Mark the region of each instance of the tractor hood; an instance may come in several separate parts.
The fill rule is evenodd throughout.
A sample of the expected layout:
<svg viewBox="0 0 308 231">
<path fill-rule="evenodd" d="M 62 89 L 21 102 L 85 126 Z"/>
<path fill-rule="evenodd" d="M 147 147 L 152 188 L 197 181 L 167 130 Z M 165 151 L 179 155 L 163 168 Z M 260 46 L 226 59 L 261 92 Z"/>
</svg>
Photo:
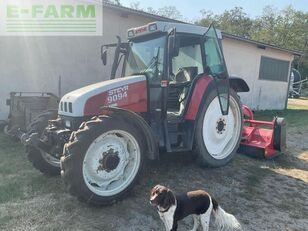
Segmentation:
<svg viewBox="0 0 308 231">
<path fill-rule="evenodd" d="M 58 111 L 59 115 L 74 117 L 81 117 L 85 116 L 98 115 L 102 107 L 107 106 L 125 106 L 125 104 L 131 104 L 138 103 L 141 99 L 145 100 L 146 105 L 146 77 L 143 75 L 139 75 L 137 76 L 125 77 L 101 82 L 84 87 L 71 92 L 63 96 L 60 102 Z M 137 100 L 137 102 L 130 102 L 129 97 L 131 97 Z M 130 91 L 131 92 L 130 96 L 129 95 Z"/>
</svg>

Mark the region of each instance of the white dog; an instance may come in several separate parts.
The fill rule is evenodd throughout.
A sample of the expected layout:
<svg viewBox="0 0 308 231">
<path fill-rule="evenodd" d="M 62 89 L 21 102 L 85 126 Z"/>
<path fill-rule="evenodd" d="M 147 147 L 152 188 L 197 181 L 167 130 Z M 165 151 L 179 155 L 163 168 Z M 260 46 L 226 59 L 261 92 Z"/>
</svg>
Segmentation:
<svg viewBox="0 0 308 231">
<path fill-rule="evenodd" d="M 224 211 L 218 204 L 207 192 L 203 190 L 191 191 L 184 194 L 178 195 L 174 195 L 172 191 L 166 187 L 161 185 L 157 185 L 152 188 L 150 198 L 150 203 L 156 206 L 160 217 L 164 224 L 167 231 L 177 231 L 177 222 L 182 219 L 189 215 L 193 215 L 194 221 L 193 229 L 190 231 L 196 231 L 201 223 L 204 231 L 208 231 L 211 213 L 213 213 L 218 230 L 241 230 L 241 225 L 234 216 Z"/>
</svg>

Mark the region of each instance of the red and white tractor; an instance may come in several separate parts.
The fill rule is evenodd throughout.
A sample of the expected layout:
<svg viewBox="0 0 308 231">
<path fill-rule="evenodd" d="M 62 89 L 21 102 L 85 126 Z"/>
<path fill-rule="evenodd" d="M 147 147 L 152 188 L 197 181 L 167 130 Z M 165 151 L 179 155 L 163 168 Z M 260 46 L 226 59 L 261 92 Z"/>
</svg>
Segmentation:
<svg viewBox="0 0 308 231">
<path fill-rule="evenodd" d="M 252 113 L 248 107 L 243 108 L 237 92 L 248 92 L 249 88 L 244 79 L 229 77 L 221 47 L 221 33 L 212 26 L 208 28 L 187 24 L 163 22 L 155 22 L 144 26 L 128 30 L 128 42 L 122 44 L 119 38 L 117 43 L 102 46 L 102 61 L 106 64 L 108 47 L 116 47 L 110 80 L 93 84 L 66 94 L 60 101 L 57 120 L 49 120 L 49 126 L 42 132 L 37 132 L 22 138 L 28 147 L 28 153 L 35 167 L 47 174 L 61 173 L 70 193 L 89 203 L 96 204 L 108 204 L 124 197 L 136 182 L 146 159 L 157 160 L 162 152 L 192 151 L 196 153 L 196 161 L 200 166 L 219 167 L 225 165 L 235 156 L 241 142 L 241 150 L 268 157 L 272 156 L 278 151 L 283 151 L 285 144 L 283 120 L 275 118 L 271 123 L 253 120 Z M 114 78 L 119 64 L 123 62 L 122 77 Z M 272 129 L 262 129 L 258 124 L 272 126 Z M 244 114 L 248 117 L 244 122 Z"/>
</svg>

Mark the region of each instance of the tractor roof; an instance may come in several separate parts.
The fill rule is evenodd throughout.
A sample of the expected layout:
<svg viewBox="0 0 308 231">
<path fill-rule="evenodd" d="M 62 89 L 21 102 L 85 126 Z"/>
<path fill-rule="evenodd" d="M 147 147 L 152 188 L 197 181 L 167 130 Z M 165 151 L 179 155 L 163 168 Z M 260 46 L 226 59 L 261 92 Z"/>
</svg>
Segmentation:
<svg viewBox="0 0 308 231">
<path fill-rule="evenodd" d="M 198 35 L 202 35 L 209 29 L 206 27 L 204 27 L 190 24 L 180 23 L 158 21 L 152 22 L 146 25 L 140 26 L 141 27 L 130 28 L 128 31 L 128 39 L 141 36 L 157 32 L 167 32 L 171 29 L 175 27 L 177 33 L 186 33 Z M 221 39 L 222 37 L 221 32 L 220 30 L 216 30 L 217 32 L 218 38 Z"/>
</svg>

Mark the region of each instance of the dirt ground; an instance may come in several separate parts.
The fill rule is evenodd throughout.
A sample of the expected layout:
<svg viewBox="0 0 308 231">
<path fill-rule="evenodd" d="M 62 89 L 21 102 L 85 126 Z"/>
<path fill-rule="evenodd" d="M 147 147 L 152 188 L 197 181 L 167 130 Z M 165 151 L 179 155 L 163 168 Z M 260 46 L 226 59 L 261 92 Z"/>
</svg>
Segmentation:
<svg viewBox="0 0 308 231">
<path fill-rule="evenodd" d="M 303 97 L 299 99 L 289 99 L 288 101 L 290 106 L 291 105 L 293 106 L 291 107 L 302 108 L 306 108 L 308 104 L 308 99 L 307 97 Z"/>
<path fill-rule="evenodd" d="M 9 167 L 0 165 L 0 199 L 0 230 L 88 230 L 125 231 L 164 230 L 155 208 L 151 207 L 148 201 L 149 188 L 158 183 L 171 187 L 176 192 L 180 192 L 195 189 L 206 189 L 220 204 L 227 211 L 234 214 L 242 224 L 244 230 L 258 231 L 263 230 L 273 230 L 303 231 L 308 230 L 308 123 L 296 127 L 289 123 L 287 141 L 288 149 L 287 153 L 272 160 L 259 160 L 238 154 L 231 163 L 222 168 L 214 169 L 203 169 L 198 167 L 189 153 L 163 155 L 162 159 L 158 162 L 148 164 L 138 183 L 127 199 L 107 207 L 91 207 L 78 201 L 67 193 L 60 178 L 48 178 L 33 169 L 26 159 L 23 148 L 18 145 L 10 143 L 2 133 L 0 137 L 3 141 L 0 145 L 0 162 L 12 163 Z M 179 231 L 192 229 L 192 219 L 188 218 L 179 223 Z M 10 148 L 4 148 L 6 144 L 11 144 Z M 308 111 L 303 116 L 308 116 Z"/>
</svg>

